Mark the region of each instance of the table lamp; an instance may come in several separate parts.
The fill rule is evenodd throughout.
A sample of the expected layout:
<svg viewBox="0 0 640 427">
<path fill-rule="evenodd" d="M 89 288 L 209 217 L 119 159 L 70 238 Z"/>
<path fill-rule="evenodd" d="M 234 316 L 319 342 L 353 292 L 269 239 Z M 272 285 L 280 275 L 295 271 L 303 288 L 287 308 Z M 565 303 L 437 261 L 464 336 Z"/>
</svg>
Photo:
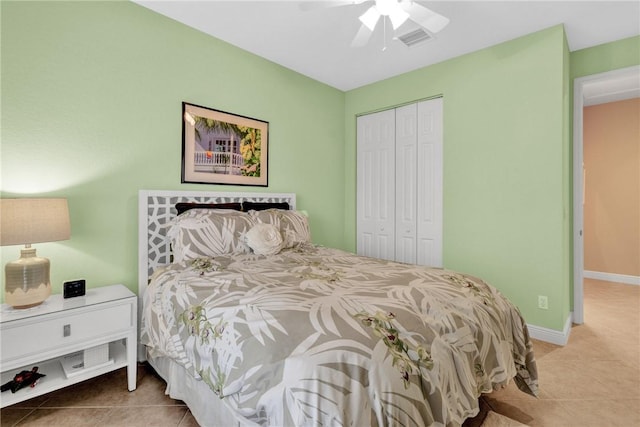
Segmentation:
<svg viewBox="0 0 640 427">
<path fill-rule="evenodd" d="M 36 256 L 36 248 L 31 248 L 30 244 L 66 240 L 70 238 L 70 224 L 67 199 L 40 198 L 23 198 L 19 199 L 0 199 L 0 245 L 4 246 L 24 244 L 20 257 L 17 261 L 8 262 L 5 267 L 5 302 L 18 310 L 37 306 L 46 300 L 51 294 L 50 273 L 50 263 L 48 259 Z"/>
</svg>

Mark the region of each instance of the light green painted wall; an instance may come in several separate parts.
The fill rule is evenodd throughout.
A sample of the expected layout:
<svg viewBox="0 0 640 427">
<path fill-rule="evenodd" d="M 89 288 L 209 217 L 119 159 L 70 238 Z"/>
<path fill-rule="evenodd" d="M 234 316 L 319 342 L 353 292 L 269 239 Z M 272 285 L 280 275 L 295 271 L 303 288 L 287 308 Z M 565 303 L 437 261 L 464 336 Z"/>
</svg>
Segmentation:
<svg viewBox="0 0 640 427">
<path fill-rule="evenodd" d="M 562 198 L 563 208 L 563 229 L 564 231 L 562 252 L 563 256 L 563 277 L 567 279 L 568 286 L 563 287 L 562 292 L 562 299 L 567 302 L 563 306 L 562 316 L 566 320 L 573 309 L 573 205 L 573 182 L 572 177 L 573 169 L 572 138 L 572 112 L 571 108 L 572 104 L 572 81 L 570 77 L 570 53 L 565 33 L 563 44 L 563 73 L 562 108 L 563 113 L 562 128 L 562 135 L 563 139 L 562 152 L 563 158 L 562 163 L 563 169 L 562 186 L 563 194 Z"/>
<path fill-rule="evenodd" d="M 53 292 L 60 292 L 62 280 L 85 277 L 90 287 L 120 282 L 135 290 L 137 285 L 137 195 L 139 189 L 177 189 L 188 190 L 297 192 L 299 208 L 310 211 L 314 242 L 339 247 L 343 246 L 344 189 L 344 93 L 229 45 L 130 2 L 1 2 L 2 115 L 1 120 L 1 197 L 52 196 L 68 197 L 73 234 L 70 241 L 35 245 L 40 255 L 51 259 Z M 180 184 L 182 101 L 270 121 L 269 188 Z M 19 256 L 19 246 L 2 248 L 2 264 Z"/>
<path fill-rule="evenodd" d="M 640 64 L 640 36 L 636 36 L 617 41 L 600 45 L 593 47 L 572 52 L 570 58 L 571 76 L 571 80 L 579 77 L 611 71 L 617 69 L 633 66 Z"/>
<path fill-rule="evenodd" d="M 346 96 L 345 126 L 346 138 L 345 155 L 348 165 L 355 165 L 355 115 L 441 94 L 444 98 L 444 261 L 445 267 L 481 277 L 497 287 L 521 309 L 528 323 L 561 331 L 568 315 L 569 264 L 567 246 L 570 234 L 568 217 L 569 195 L 566 189 L 568 173 L 568 140 L 563 122 L 566 118 L 566 46 L 563 27 L 558 26 L 483 50 L 348 92 Z M 355 167 L 346 174 L 345 215 L 345 239 L 350 249 L 355 249 Z M 537 295 L 549 296 L 549 310 L 537 309 Z"/>
</svg>

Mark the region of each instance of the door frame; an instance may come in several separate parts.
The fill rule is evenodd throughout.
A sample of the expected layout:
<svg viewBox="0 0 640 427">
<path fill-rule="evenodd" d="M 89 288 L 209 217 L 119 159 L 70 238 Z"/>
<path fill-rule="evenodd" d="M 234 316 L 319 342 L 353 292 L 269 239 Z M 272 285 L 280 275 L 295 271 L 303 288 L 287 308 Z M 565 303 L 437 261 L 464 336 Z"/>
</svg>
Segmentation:
<svg viewBox="0 0 640 427">
<path fill-rule="evenodd" d="M 583 286 L 584 274 L 584 242 L 583 238 L 584 220 L 584 212 L 583 201 L 584 197 L 583 166 L 583 110 L 586 105 L 593 105 L 636 97 L 640 96 L 640 65 L 639 65 L 581 77 L 574 80 L 573 131 L 573 239 L 574 253 L 573 310 L 572 321 L 576 324 L 584 324 L 584 290 Z"/>
</svg>

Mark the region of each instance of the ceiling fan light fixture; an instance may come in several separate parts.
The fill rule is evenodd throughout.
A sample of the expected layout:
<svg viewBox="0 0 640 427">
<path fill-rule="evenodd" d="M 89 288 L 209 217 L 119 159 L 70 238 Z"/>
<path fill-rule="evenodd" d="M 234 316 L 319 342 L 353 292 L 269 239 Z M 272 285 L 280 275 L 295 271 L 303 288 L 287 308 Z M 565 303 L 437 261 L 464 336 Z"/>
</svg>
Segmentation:
<svg viewBox="0 0 640 427">
<path fill-rule="evenodd" d="M 388 16 L 394 12 L 399 7 L 398 0 L 375 0 L 375 5 L 377 9 L 382 16 Z"/>
<path fill-rule="evenodd" d="M 366 12 L 359 17 L 359 19 L 370 31 L 374 30 L 381 15 L 376 6 L 371 6 Z"/>
</svg>

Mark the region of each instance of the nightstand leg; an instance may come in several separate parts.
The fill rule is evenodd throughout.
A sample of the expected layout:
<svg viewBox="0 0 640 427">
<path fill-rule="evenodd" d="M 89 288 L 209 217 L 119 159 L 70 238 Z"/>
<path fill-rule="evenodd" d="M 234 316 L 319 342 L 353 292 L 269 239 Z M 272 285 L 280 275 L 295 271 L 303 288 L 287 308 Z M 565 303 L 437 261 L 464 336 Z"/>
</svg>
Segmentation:
<svg viewBox="0 0 640 427">
<path fill-rule="evenodd" d="M 126 347 L 127 355 L 127 370 L 128 390 L 133 392 L 136 388 L 137 374 L 137 342 L 135 334 L 133 334 L 126 339 L 127 343 Z"/>
</svg>

